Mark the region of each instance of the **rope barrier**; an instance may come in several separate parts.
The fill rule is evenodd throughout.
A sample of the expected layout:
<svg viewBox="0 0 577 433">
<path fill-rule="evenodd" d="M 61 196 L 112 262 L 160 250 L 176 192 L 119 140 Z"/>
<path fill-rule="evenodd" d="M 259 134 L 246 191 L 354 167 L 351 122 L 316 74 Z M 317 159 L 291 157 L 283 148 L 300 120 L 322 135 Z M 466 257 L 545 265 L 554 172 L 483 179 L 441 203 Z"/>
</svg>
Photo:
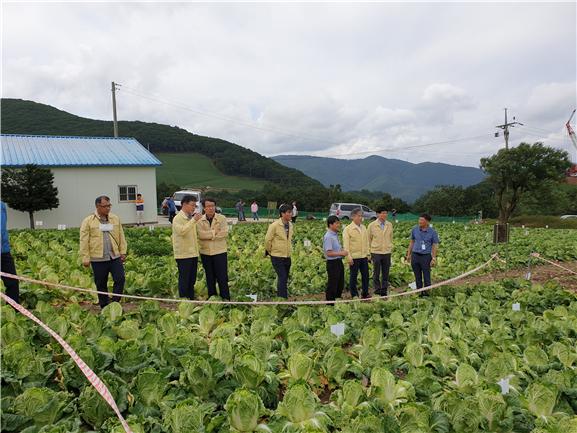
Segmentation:
<svg viewBox="0 0 577 433">
<path fill-rule="evenodd" d="M 2 292 L 0 292 L 0 297 L 18 311 L 22 314 L 38 324 L 56 340 L 67 352 L 90 383 L 104 399 L 117 415 L 126 433 L 133 433 L 126 421 L 123 417 L 112 395 L 105 384 L 83 360 L 79 356 L 69 344 L 58 334 L 47 325 L 35 316 L 29 311 L 13 300 Z"/>
<path fill-rule="evenodd" d="M 486 267 L 494 260 L 498 258 L 498 254 L 494 253 L 488 261 L 471 270 L 450 279 L 422 288 L 404 292 L 364 299 L 360 298 L 331 300 L 327 301 L 261 301 L 257 302 L 251 301 L 228 301 L 206 300 L 198 300 L 167 298 L 152 297 L 124 294 L 113 294 L 113 296 L 121 297 L 129 299 L 146 300 L 150 300 L 162 302 L 190 303 L 200 305 L 246 305 L 250 306 L 273 305 L 322 305 L 340 303 L 345 303 L 364 302 L 376 300 L 381 300 L 410 295 L 423 292 L 452 283 L 473 274 Z M 14 279 L 25 282 L 75 291 L 82 292 L 102 294 L 110 296 L 111 293 L 91 289 L 81 288 L 55 283 L 33 279 L 28 277 L 20 276 L 3 272 L 0 272 L 1 276 Z"/>
<path fill-rule="evenodd" d="M 543 257 L 538 253 L 534 252 L 535 253 L 531 253 L 531 256 L 537 258 L 550 264 L 566 271 L 572 274 L 577 275 L 577 272 L 558 264 L 550 260 Z"/>
</svg>

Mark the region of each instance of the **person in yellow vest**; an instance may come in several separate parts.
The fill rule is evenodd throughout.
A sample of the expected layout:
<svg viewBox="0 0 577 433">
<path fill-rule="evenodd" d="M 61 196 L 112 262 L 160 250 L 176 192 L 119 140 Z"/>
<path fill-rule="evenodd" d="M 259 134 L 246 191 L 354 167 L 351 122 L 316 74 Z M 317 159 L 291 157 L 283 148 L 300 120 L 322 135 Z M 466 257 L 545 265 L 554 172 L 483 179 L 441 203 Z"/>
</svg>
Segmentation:
<svg viewBox="0 0 577 433">
<path fill-rule="evenodd" d="M 373 289 L 375 294 L 382 296 L 387 296 L 388 292 L 388 281 L 391 264 L 391 256 L 393 244 L 393 225 L 387 220 L 388 212 L 383 206 L 376 209 L 377 219 L 369 224 L 367 229 L 368 233 L 369 249 L 373 266 Z"/>
<path fill-rule="evenodd" d="M 185 195 L 181 200 L 181 210 L 174 218 L 172 222 L 172 239 L 174 256 L 176 260 L 179 274 L 178 279 L 178 287 L 180 297 L 185 298 L 194 299 L 194 286 L 196 281 L 198 264 L 198 258 L 199 254 L 197 236 L 197 226 L 198 222 L 202 217 L 202 213 L 196 212 L 195 214 L 197 197 L 190 195 Z"/>
<path fill-rule="evenodd" d="M 349 285 L 352 297 L 358 296 L 357 285 L 357 279 L 358 273 L 360 270 L 362 282 L 362 290 L 361 297 L 365 299 L 369 297 L 369 273 L 368 262 L 369 250 L 368 233 L 366 228 L 363 224 L 362 208 L 356 208 L 351 213 L 352 222 L 343 230 L 343 245 L 345 250 L 348 251 L 347 261 L 350 267 L 350 276 Z"/>
<path fill-rule="evenodd" d="M 293 233 L 292 214 L 292 208 L 287 204 L 282 204 L 279 209 L 280 218 L 269 225 L 265 238 L 265 247 L 266 255 L 269 255 L 274 269 L 277 274 L 277 294 L 279 297 L 288 298 L 288 280 L 291 264 L 291 245 Z"/>
<path fill-rule="evenodd" d="M 92 266 L 95 284 L 98 291 L 108 292 L 108 277 L 111 273 L 114 282 L 113 289 L 113 294 L 122 294 L 125 282 L 125 273 L 123 264 L 126 258 L 127 246 L 122 226 L 119 217 L 109 212 L 111 208 L 110 198 L 106 196 L 98 196 L 95 201 L 96 209 L 94 213 L 83 220 L 80 229 L 80 254 L 84 267 Z M 103 294 L 98 294 L 99 304 L 102 309 L 110 303 L 110 296 Z M 120 302 L 120 296 L 112 296 L 112 302 Z"/>
<path fill-rule="evenodd" d="M 209 198 L 205 198 L 202 202 L 204 213 L 203 217 L 199 221 L 197 227 L 200 255 L 206 277 L 206 281 L 209 297 L 217 295 L 216 286 L 217 282 L 221 298 L 229 300 L 230 298 L 228 284 L 227 247 L 228 225 L 227 218 L 223 215 L 216 213 L 216 200 Z"/>
</svg>

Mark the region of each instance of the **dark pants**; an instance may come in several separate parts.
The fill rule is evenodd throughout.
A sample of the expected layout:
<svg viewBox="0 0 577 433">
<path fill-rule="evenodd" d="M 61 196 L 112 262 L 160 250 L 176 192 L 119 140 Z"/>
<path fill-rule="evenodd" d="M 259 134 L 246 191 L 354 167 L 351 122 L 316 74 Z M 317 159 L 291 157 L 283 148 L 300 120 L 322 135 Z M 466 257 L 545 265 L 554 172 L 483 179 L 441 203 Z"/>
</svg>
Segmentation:
<svg viewBox="0 0 577 433">
<path fill-rule="evenodd" d="M 293 223 L 295 223 L 297 219 L 297 216 L 295 216 L 291 217 L 292 224 Z"/>
<path fill-rule="evenodd" d="M 176 215 L 176 213 L 170 212 L 169 213 L 169 223 L 172 223 L 174 218 Z"/>
<path fill-rule="evenodd" d="M 94 275 L 94 280 L 98 291 L 108 292 L 108 277 L 111 273 L 113 280 L 113 294 L 122 294 L 123 292 L 125 281 L 125 273 L 123 264 L 120 258 L 115 259 L 102 262 L 91 262 Z M 110 296 L 103 294 L 98 294 L 99 304 L 102 309 L 110 303 Z M 120 296 L 112 296 L 112 302 L 120 302 Z"/>
<path fill-rule="evenodd" d="M 417 288 L 421 288 L 426 287 L 431 285 L 431 266 L 432 254 L 419 254 L 412 252 L 411 265 L 415 276 L 416 286 Z"/>
<path fill-rule="evenodd" d="M 198 263 L 198 257 L 194 257 L 192 258 L 176 259 L 179 274 L 178 279 L 179 296 L 182 298 L 194 299 L 194 286 L 196 282 Z"/>
<path fill-rule="evenodd" d="M 385 297 L 388 293 L 388 281 L 391 264 L 391 254 L 372 254 L 373 272 L 373 286 L 374 292 Z"/>
<path fill-rule="evenodd" d="M 291 263 L 291 258 L 277 257 L 271 256 L 271 261 L 274 269 L 277 275 L 277 296 L 279 297 L 288 298 L 288 279 L 290 271 Z"/>
<path fill-rule="evenodd" d="M 334 260 L 326 260 L 326 266 L 328 277 L 326 293 L 326 300 L 334 300 L 341 297 L 344 287 L 344 267 L 341 258 Z"/>
<path fill-rule="evenodd" d="M 19 281 L 11 278 L 6 277 L 2 277 L 2 281 L 3 281 L 6 288 L 6 295 L 12 299 L 19 304 Z M 13 258 L 10 252 L 6 252 L 1 254 L 1 271 L 7 273 L 11 274 L 16 275 L 16 270 Z"/>
<path fill-rule="evenodd" d="M 353 259 L 353 263 L 350 267 L 350 281 L 349 281 L 351 296 L 358 296 L 357 285 L 357 276 L 360 269 L 362 283 L 362 297 L 369 297 L 369 275 L 368 258 L 360 258 L 358 259 Z"/>
<path fill-rule="evenodd" d="M 227 252 L 215 255 L 205 255 L 201 254 L 201 260 L 205 273 L 208 292 L 209 297 L 217 295 L 216 284 L 218 282 L 219 289 L 221 298 L 226 299 L 230 299 L 228 284 L 228 277 Z"/>
</svg>

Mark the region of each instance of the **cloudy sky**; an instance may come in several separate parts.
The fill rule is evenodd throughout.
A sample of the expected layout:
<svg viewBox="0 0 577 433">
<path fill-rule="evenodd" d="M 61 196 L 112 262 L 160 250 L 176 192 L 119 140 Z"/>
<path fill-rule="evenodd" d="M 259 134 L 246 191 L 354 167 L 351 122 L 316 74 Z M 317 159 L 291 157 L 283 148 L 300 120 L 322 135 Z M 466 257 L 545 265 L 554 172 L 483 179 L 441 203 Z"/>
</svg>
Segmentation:
<svg viewBox="0 0 577 433">
<path fill-rule="evenodd" d="M 38 101 L 87 118 L 111 119 L 110 81 L 123 84 L 118 93 L 119 120 L 143 120 L 180 126 L 194 133 L 227 139 L 266 155 L 301 154 L 356 158 L 374 154 L 416 162 L 433 161 L 477 166 L 480 157 L 490 155 L 503 146 L 503 138 L 494 138 L 495 125 L 503 123 L 504 107 L 523 124 L 511 131 L 511 143 L 542 141 L 565 150 L 572 149 L 563 127 L 576 103 L 576 3 L 438 3 L 293 4 L 109 3 L 4 3 L 2 21 L 2 96 Z"/>
</svg>

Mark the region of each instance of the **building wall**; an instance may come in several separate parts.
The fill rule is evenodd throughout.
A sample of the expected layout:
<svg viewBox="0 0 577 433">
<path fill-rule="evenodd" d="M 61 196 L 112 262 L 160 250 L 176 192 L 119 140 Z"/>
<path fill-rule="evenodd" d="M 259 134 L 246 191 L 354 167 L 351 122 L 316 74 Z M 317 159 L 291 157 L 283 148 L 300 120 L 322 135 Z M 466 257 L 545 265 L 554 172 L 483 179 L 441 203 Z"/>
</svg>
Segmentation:
<svg viewBox="0 0 577 433">
<path fill-rule="evenodd" d="M 142 194 L 145 202 L 144 211 L 144 221 L 150 223 L 157 223 L 156 192 L 156 176 L 155 167 L 67 167 L 65 168 L 53 168 L 54 184 L 58 189 L 59 207 L 55 209 L 36 212 L 34 216 L 36 222 L 42 221 L 43 225 L 36 228 L 56 228 L 63 223 L 67 227 L 79 227 L 83 219 L 95 210 L 94 199 L 100 195 L 106 195 L 110 197 L 112 206 L 111 212 L 119 216 L 123 224 L 134 224 L 136 220 L 135 203 L 119 203 L 119 185 L 136 185 L 138 193 Z M 8 228 L 29 228 L 29 218 L 28 214 L 8 208 Z"/>
</svg>

